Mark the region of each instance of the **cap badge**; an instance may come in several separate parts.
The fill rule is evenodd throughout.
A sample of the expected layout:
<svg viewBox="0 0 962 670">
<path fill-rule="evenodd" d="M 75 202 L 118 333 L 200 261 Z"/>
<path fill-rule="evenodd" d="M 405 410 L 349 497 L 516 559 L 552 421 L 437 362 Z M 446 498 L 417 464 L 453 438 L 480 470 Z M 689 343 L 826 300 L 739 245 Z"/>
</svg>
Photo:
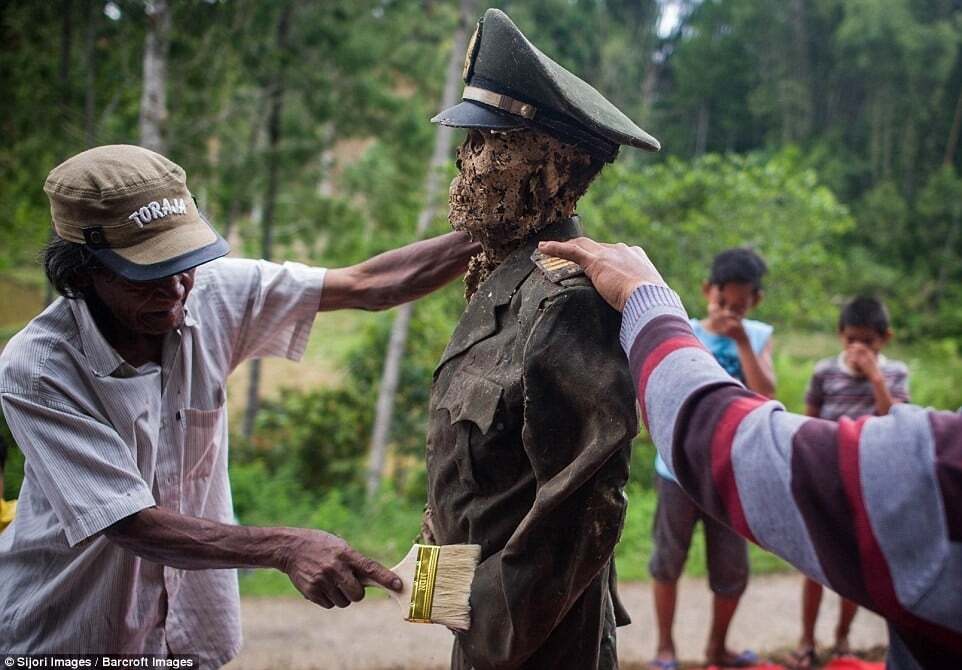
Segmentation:
<svg viewBox="0 0 962 670">
<path fill-rule="evenodd" d="M 462 72 L 462 79 L 466 84 L 471 77 L 474 63 L 480 43 L 480 35 L 482 28 L 482 22 L 479 21 L 471 38 L 468 44 L 465 60 Z"/>
</svg>

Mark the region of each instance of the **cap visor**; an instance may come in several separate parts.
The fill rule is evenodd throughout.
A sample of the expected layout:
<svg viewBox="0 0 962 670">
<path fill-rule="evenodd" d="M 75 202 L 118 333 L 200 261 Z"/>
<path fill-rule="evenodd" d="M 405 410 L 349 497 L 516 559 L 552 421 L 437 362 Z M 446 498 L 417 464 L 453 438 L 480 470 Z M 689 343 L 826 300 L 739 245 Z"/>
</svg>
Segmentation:
<svg viewBox="0 0 962 670">
<path fill-rule="evenodd" d="M 464 101 L 441 112 L 431 119 L 431 122 L 453 127 L 490 129 L 495 130 L 506 130 L 524 127 L 528 124 L 523 118 L 505 113 L 483 104 L 472 101 Z"/>
<path fill-rule="evenodd" d="M 136 245 L 120 249 L 104 248 L 90 250 L 108 269 L 131 281 L 150 281 L 177 274 L 225 255 L 230 251 L 229 244 L 202 219 L 196 223 L 174 227 Z"/>
</svg>

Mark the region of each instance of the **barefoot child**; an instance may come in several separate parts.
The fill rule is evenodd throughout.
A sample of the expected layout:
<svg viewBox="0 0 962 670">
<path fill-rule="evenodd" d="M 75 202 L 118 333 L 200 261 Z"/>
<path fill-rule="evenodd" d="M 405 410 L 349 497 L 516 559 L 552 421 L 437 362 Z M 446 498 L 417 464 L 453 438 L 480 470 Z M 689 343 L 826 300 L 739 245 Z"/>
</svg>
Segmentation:
<svg viewBox="0 0 962 670">
<path fill-rule="evenodd" d="M 895 403 L 909 401 L 907 368 L 904 363 L 888 359 L 880 352 L 892 337 L 887 311 L 879 300 L 869 297 L 856 297 L 843 308 L 839 318 L 838 331 L 843 349 L 840 355 L 817 362 L 806 396 L 806 415 L 836 421 L 842 417 L 857 418 L 868 415 L 886 415 Z M 815 626 L 823 591 L 822 585 L 806 577 L 803 588 L 802 617 L 803 631 L 798 647 L 793 653 L 793 668 L 800 670 L 811 668 L 816 662 Z M 843 656 L 850 653 L 848 636 L 857 608 L 855 603 L 842 598 L 832 655 Z"/>
<path fill-rule="evenodd" d="M 684 567 L 696 522 L 702 520 L 706 537 L 709 584 L 714 594 L 713 617 L 706 653 L 708 664 L 724 667 L 747 667 L 758 661 L 752 651 L 734 653 L 726 645 L 727 632 L 748 579 L 748 553 L 746 541 L 722 524 L 704 515 L 678 485 L 660 456 L 656 461 L 658 501 L 654 522 L 654 550 L 649 566 L 652 577 L 658 632 L 658 652 L 649 665 L 655 670 L 675 670 L 678 666 L 672 632 L 678 580 Z M 770 397 L 774 394 L 771 325 L 744 318 L 762 299 L 762 277 L 767 269 L 762 259 L 751 249 L 735 248 L 722 252 L 714 259 L 708 280 L 702 285 L 709 312 L 705 319 L 691 321 L 695 334 L 729 374 L 743 382 L 751 390 Z"/>
</svg>

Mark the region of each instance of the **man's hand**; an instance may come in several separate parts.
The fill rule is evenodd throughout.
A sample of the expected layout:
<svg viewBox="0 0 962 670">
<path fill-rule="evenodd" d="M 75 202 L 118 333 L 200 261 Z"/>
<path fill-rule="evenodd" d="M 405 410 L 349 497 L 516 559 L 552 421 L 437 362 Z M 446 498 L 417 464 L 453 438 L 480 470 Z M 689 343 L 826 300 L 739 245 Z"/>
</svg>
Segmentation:
<svg viewBox="0 0 962 670">
<path fill-rule="evenodd" d="M 364 597 L 362 579 L 395 591 L 403 589 L 401 579 L 375 561 L 360 554 L 340 538 L 322 531 L 296 528 L 263 528 L 232 525 L 184 515 L 156 507 L 141 510 L 106 528 L 104 533 L 113 543 L 147 560 L 176 568 L 190 570 L 250 567 L 273 568 L 283 571 L 306 598 L 326 608 L 334 606 L 343 607 Z"/>
<path fill-rule="evenodd" d="M 322 531 L 302 529 L 288 529 L 293 537 L 285 554 L 283 569 L 297 589 L 309 600 L 325 608 L 345 607 L 364 598 L 364 589 L 361 580 L 367 579 L 390 590 L 401 591 L 402 583 L 398 576 L 377 562 L 360 554 L 339 537 Z"/>
<path fill-rule="evenodd" d="M 742 318 L 720 307 L 717 304 L 713 303 L 708 306 L 708 320 L 710 329 L 716 333 L 730 338 L 741 344 L 748 342 L 748 337 L 744 327 Z"/>
<path fill-rule="evenodd" d="M 539 243 L 539 249 L 546 254 L 572 261 L 583 267 L 585 272 L 602 298 L 618 311 L 622 311 L 627 300 L 638 286 L 646 283 L 666 286 L 663 279 L 644 251 L 638 246 L 630 247 L 622 243 L 616 244 L 598 243 L 585 236 L 564 242 L 548 241 Z"/>
<path fill-rule="evenodd" d="M 318 310 L 323 311 L 348 308 L 370 310 L 383 310 L 416 299 L 441 287 L 465 272 L 470 258 L 481 251 L 481 247 L 462 232 L 451 233 L 413 243 L 397 249 L 385 252 L 358 264 L 343 268 L 332 268 L 327 271 Z"/>
<path fill-rule="evenodd" d="M 879 369 L 876 355 L 873 351 L 863 344 L 857 342 L 847 346 L 845 352 L 845 359 L 848 364 L 854 371 L 872 381 L 877 381 L 883 377 Z"/>
</svg>

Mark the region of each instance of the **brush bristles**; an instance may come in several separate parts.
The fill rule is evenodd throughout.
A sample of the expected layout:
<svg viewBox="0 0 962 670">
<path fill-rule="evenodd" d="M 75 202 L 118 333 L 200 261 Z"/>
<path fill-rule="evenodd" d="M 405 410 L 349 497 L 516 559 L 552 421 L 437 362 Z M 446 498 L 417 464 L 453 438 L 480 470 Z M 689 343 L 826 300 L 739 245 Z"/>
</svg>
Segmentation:
<svg viewBox="0 0 962 670">
<path fill-rule="evenodd" d="M 474 574 L 480 559 L 480 545 L 445 545 L 440 548 L 431 612 L 431 621 L 458 630 L 468 630 L 470 623 L 470 607 L 469 598 Z"/>
</svg>

